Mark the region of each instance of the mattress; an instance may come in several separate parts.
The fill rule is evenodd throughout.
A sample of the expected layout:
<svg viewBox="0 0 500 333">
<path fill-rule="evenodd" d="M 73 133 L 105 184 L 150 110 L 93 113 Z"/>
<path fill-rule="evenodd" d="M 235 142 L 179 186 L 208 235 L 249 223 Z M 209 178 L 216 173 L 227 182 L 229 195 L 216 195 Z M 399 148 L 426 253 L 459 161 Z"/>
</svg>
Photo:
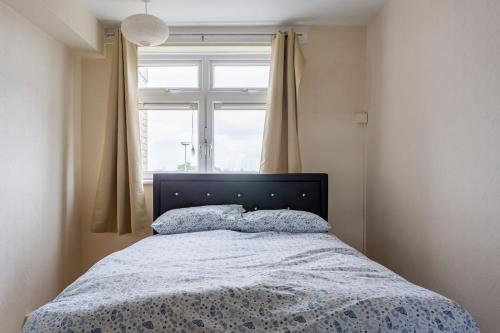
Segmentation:
<svg viewBox="0 0 500 333">
<path fill-rule="evenodd" d="M 23 328 L 24 332 L 265 332 L 479 332 L 475 322 L 464 308 L 450 299 L 411 283 L 384 267 L 370 260 L 332 235 L 316 233 L 289 234 L 272 232 L 246 233 L 222 230 L 172 235 L 154 235 L 102 259 L 52 301 L 30 314 Z"/>
</svg>

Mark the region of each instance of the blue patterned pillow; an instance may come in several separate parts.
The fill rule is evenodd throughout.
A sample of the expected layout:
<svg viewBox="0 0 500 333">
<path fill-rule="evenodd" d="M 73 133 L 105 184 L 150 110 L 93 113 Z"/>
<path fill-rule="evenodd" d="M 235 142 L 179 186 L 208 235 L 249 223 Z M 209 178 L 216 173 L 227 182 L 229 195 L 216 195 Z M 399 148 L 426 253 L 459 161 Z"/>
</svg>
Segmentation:
<svg viewBox="0 0 500 333">
<path fill-rule="evenodd" d="M 298 233 L 305 233 L 328 232 L 331 227 L 327 221 L 315 214 L 305 211 L 285 210 L 259 210 L 250 212 L 243 214 L 242 218 L 238 220 L 237 230 L 245 232 L 259 232 L 272 231 Z"/>
<path fill-rule="evenodd" d="M 174 234 L 201 231 L 224 229 L 230 230 L 234 230 L 236 225 L 236 221 L 241 218 L 242 213 L 245 211 L 241 205 L 212 205 L 208 206 L 203 206 L 175 209 L 167 211 L 155 220 L 152 226 L 159 234 Z"/>
</svg>

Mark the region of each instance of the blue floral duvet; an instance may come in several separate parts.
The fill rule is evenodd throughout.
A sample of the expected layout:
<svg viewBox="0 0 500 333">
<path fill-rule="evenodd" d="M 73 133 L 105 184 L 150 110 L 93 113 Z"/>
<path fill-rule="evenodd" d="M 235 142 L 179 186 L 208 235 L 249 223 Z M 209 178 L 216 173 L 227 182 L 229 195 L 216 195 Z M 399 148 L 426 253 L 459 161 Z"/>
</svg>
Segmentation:
<svg viewBox="0 0 500 333">
<path fill-rule="evenodd" d="M 249 233 L 219 230 L 174 235 L 152 236 L 103 259 L 67 288 L 53 301 L 30 314 L 24 327 L 25 332 L 259 332 L 480 332 L 471 316 L 458 304 L 440 295 L 412 284 L 380 265 L 372 261 L 331 235 L 315 233 L 292 234 L 271 232 Z"/>
</svg>

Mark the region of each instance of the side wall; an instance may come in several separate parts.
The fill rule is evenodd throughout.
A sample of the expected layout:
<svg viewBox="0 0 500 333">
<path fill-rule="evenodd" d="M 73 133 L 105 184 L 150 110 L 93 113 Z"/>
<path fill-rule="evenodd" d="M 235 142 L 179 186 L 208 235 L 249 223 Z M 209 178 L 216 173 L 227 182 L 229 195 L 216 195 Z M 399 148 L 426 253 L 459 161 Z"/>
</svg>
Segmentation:
<svg viewBox="0 0 500 333">
<path fill-rule="evenodd" d="M 330 208 L 329 217 L 334 226 L 334 233 L 348 243 L 359 249 L 363 248 L 363 143 L 364 129 L 355 124 L 355 113 L 365 110 L 366 90 L 366 28 L 334 28 L 318 27 L 310 30 L 308 43 L 302 45 L 307 64 L 299 95 L 299 113 L 300 141 L 305 172 L 325 172 L 330 174 Z M 82 217 L 83 267 L 86 269 L 106 255 L 130 244 L 138 239 L 131 236 L 118 236 L 111 234 L 91 234 L 89 230 L 101 156 L 109 75 L 109 60 L 84 60 L 83 65 L 82 122 L 83 134 L 83 186 Z M 152 207 L 151 198 L 152 193 L 150 184 L 145 186 L 151 216 Z"/>
<path fill-rule="evenodd" d="M 368 30 L 368 49 L 372 91 L 370 111 L 368 172 L 368 252 L 369 256 L 413 281 L 447 296 L 465 305 L 478 322 L 483 332 L 500 332 L 500 222 L 500 12 L 500 2 L 495 0 L 418 0 L 391 0 Z"/>
<path fill-rule="evenodd" d="M 355 113 L 366 111 L 367 92 L 366 87 L 366 28 L 316 27 L 311 29 L 307 43 L 301 45 L 306 59 L 306 67 L 299 95 L 299 136 L 303 165 L 303 172 L 323 172 L 329 174 L 329 221 L 333 226 L 333 233 L 350 245 L 363 251 L 363 157 L 365 129 L 355 123 Z"/>
<path fill-rule="evenodd" d="M 77 206 L 77 189 L 79 181 L 79 157 L 80 125 L 77 105 L 79 72 L 78 60 L 72 56 L 68 49 L 25 19 L 0 1 L 0 105 L 0 221 L 2 228 L 0 235 L 0 261 L 2 265 L 0 276 L 0 332 L 10 333 L 19 331 L 25 315 L 51 299 L 80 272 L 80 241 Z"/>
</svg>

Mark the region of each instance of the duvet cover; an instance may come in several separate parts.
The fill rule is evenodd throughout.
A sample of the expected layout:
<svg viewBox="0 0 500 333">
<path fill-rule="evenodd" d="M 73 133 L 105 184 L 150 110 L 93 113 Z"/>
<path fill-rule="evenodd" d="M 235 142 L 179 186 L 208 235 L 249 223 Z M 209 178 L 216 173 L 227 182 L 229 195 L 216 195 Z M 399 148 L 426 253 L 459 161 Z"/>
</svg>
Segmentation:
<svg viewBox="0 0 500 333">
<path fill-rule="evenodd" d="M 23 332 L 51 333 L 58 332 L 289 332 L 479 332 L 475 322 L 463 307 L 451 300 L 409 282 L 382 266 L 370 260 L 332 235 L 321 233 L 279 233 L 275 232 L 245 233 L 223 230 L 171 235 L 157 235 L 149 237 L 123 250 L 110 255 L 96 264 L 52 301 L 30 314 L 23 328 Z"/>
</svg>

